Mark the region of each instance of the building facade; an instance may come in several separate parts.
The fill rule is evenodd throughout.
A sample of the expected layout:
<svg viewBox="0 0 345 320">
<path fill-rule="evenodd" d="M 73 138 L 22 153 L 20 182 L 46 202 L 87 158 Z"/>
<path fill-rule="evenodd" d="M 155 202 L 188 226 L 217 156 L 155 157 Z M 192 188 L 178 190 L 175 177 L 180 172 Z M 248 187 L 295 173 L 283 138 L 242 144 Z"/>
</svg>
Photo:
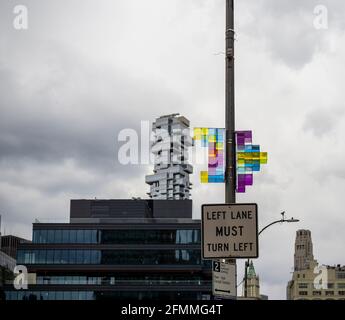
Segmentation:
<svg viewBox="0 0 345 320">
<path fill-rule="evenodd" d="M 190 198 L 191 185 L 189 175 L 193 172 L 193 168 L 188 162 L 188 148 L 192 146 L 192 138 L 189 131 L 190 122 L 184 117 L 176 114 L 159 117 L 153 124 L 153 131 L 155 139 L 152 145 L 152 151 L 154 155 L 154 175 L 146 175 L 146 183 L 150 185 L 150 191 L 148 194 L 152 199 L 169 200 L 182 200 Z"/>
<path fill-rule="evenodd" d="M 71 200 L 70 224 L 51 224 L 37 223 L 33 224 L 33 242 L 26 244 L 21 244 L 18 249 L 18 263 L 26 266 L 30 274 L 35 274 L 36 284 L 30 284 L 28 290 L 18 291 L 9 288 L 5 291 L 7 300 L 98 300 L 131 298 L 139 300 L 152 299 L 210 299 L 212 288 L 212 275 L 210 263 L 201 260 L 201 223 L 197 220 L 192 220 L 192 207 L 191 200 L 180 201 L 142 200 Z"/>
<path fill-rule="evenodd" d="M 10 256 L 6 254 L 5 253 L 0 251 L 0 266 L 9 270 L 13 271 L 15 266 L 16 266 L 16 260 Z"/>
<path fill-rule="evenodd" d="M 288 282 L 287 289 L 287 300 L 345 300 L 345 266 L 338 265 L 336 266 L 319 265 L 313 256 L 313 248 L 311 236 L 311 232 L 308 230 L 299 230 L 296 232 L 294 270 L 292 280 Z"/>
<path fill-rule="evenodd" d="M 5 236 L 1 236 L 1 241 L 0 239 L 1 244 L 0 247 L 0 251 L 4 252 L 6 254 L 14 259 L 16 258 L 17 253 L 17 249 L 20 243 L 30 243 L 30 241 L 16 236 L 11 235 L 7 235 Z"/>
</svg>

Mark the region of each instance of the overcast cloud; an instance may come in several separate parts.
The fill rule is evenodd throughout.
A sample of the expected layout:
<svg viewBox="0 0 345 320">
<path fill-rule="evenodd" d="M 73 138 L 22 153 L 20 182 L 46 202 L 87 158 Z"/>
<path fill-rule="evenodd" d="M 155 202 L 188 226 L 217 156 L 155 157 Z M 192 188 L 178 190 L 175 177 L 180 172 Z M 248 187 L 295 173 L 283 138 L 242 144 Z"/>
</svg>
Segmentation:
<svg viewBox="0 0 345 320">
<path fill-rule="evenodd" d="M 35 218 L 68 220 L 69 200 L 73 198 L 129 198 L 133 196 L 146 197 L 147 188 L 143 177 L 153 169 L 149 166 L 121 166 L 117 163 L 118 133 L 125 128 L 139 129 L 141 120 L 153 120 L 160 115 L 178 112 L 190 119 L 192 126 L 224 127 L 224 56 L 218 53 L 224 51 L 224 0 L 78 0 L 20 1 L 29 9 L 29 29 L 21 32 L 13 28 L 13 9 L 18 1 L 2 0 L 0 4 L 0 211 L 6 232 L 31 238 L 31 224 Z M 286 284 L 291 277 L 295 232 L 299 227 L 312 230 L 315 257 L 323 264 L 344 264 L 345 220 L 342 197 L 345 189 L 344 146 L 345 127 L 344 110 L 345 2 L 340 0 L 242 0 L 236 2 L 236 103 L 237 129 L 253 129 L 255 142 L 269 153 L 269 163 L 254 177 L 255 185 L 237 199 L 241 202 L 258 202 L 261 226 L 279 217 L 281 210 L 302 220 L 299 225 L 279 225 L 265 232 L 260 240 L 260 258 L 254 263 L 261 280 L 261 291 L 272 299 L 285 298 Z M 200 185 L 196 173 L 193 180 L 194 217 L 200 217 L 200 205 L 204 202 L 222 202 L 224 197 L 223 186 Z M 330 27 L 326 30 L 315 30 L 313 23 L 315 6 L 321 4 L 328 8 Z M 239 281 L 242 276 L 243 262 L 239 266 Z"/>
</svg>

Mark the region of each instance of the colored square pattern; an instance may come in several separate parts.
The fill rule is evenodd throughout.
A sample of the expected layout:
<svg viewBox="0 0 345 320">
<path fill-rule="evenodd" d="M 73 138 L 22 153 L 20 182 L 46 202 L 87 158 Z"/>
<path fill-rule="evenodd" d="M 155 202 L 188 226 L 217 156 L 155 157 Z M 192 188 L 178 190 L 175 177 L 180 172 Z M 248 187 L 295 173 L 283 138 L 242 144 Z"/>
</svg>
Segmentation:
<svg viewBox="0 0 345 320">
<path fill-rule="evenodd" d="M 252 144 L 252 131 L 237 131 L 236 134 L 236 140 L 237 162 L 237 193 L 245 193 L 247 186 L 253 186 L 253 173 L 260 171 L 262 164 L 267 164 L 268 157 L 266 152 L 260 152 L 260 146 Z"/>
<path fill-rule="evenodd" d="M 225 130 L 217 128 L 194 128 L 194 141 L 201 141 L 201 146 L 206 148 L 208 148 L 208 171 L 201 171 L 200 175 L 201 183 L 225 183 L 225 155 L 224 150 Z"/>
</svg>

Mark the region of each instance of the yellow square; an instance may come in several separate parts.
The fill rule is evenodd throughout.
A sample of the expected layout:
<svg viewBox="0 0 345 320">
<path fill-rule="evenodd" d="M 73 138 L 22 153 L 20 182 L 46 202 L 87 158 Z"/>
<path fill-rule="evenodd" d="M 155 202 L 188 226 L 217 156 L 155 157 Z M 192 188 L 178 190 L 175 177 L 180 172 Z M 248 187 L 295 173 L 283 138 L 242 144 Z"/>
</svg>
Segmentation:
<svg viewBox="0 0 345 320">
<path fill-rule="evenodd" d="M 201 183 L 208 183 L 208 172 L 206 171 L 201 171 L 200 173 Z"/>
<path fill-rule="evenodd" d="M 202 132 L 202 134 L 207 136 L 208 134 L 208 128 L 201 128 Z"/>
</svg>

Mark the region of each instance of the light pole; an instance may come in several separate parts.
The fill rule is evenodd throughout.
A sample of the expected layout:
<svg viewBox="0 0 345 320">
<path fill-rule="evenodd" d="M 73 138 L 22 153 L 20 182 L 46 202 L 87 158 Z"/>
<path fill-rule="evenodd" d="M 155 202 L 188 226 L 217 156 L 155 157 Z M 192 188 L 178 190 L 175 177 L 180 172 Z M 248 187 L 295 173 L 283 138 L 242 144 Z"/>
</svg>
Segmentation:
<svg viewBox="0 0 345 320">
<path fill-rule="evenodd" d="M 226 69 L 225 100 L 225 117 L 226 139 L 226 155 L 225 160 L 226 164 L 225 177 L 225 203 L 236 203 L 236 163 L 235 140 L 235 96 L 234 91 L 235 87 L 234 82 L 234 9 L 234 0 L 226 0 L 226 50 L 225 54 L 226 58 Z"/>
<path fill-rule="evenodd" d="M 226 0 L 226 23 L 225 34 L 226 38 L 225 63 L 226 70 L 225 71 L 225 129 L 226 133 L 225 171 L 225 204 L 232 204 L 236 203 L 236 161 L 235 138 L 235 89 L 234 56 L 235 58 L 234 51 L 235 34 L 234 27 L 234 0 Z M 229 263 L 236 264 L 236 259 L 228 259 Z"/>
<path fill-rule="evenodd" d="M 264 230 L 265 231 L 268 228 L 276 224 L 281 223 L 296 223 L 300 221 L 300 220 L 292 218 L 288 219 L 285 219 L 285 211 L 283 211 L 282 213 L 281 211 L 282 218 L 278 220 L 274 221 L 263 228 L 260 231 L 258 235 L 260 236 Z M 244 296 L 246 299 L 248 295 L 247 290 L 248 274 L 248 269 L 250 261 L 248 258 L 247 261 L 245 263 L 245 273 L 244 282 L 245 280 L 244 289 Z"/>
</svg>

